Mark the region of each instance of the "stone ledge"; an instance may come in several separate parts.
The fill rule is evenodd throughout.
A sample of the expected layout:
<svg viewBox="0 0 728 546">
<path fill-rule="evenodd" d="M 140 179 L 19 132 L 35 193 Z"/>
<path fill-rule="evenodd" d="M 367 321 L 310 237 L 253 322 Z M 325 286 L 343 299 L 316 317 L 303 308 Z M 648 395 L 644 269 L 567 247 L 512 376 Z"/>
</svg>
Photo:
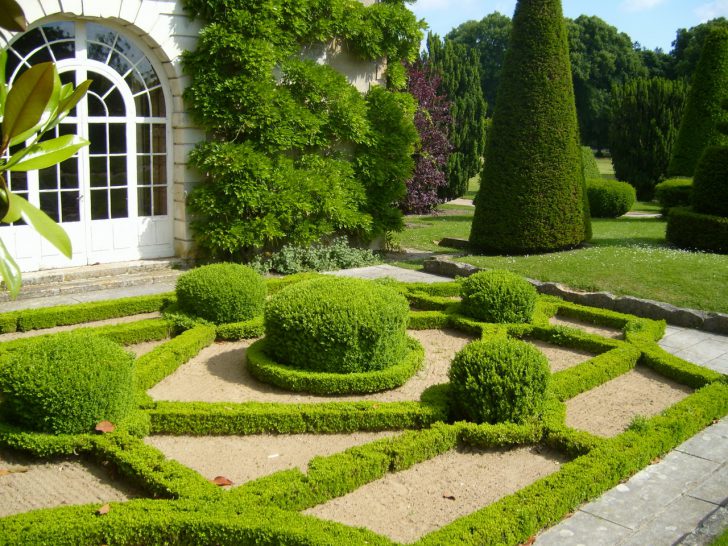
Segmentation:
<svg viewBox="0 0 728 546">
<path fill-rule="evenodd" d="M 657 320 L 664 319 L 667 323 L 677 326 L 698 329 L 719 334 L 728 335 L 728 315 L 724 314 L 676 307 L 670 304 L 628 296 L 616 296 L 607 292 L 586 292 L 575 290 L 561 284 L 552 282 L 544 282 L 528 279 L 540 293 L 559 297 L 571 302 L 587 306 L 597 307 Z M 435 256 L 424 261 L 425 272 L 448 277 L 466 277 L 480 271 L 480 268 L 441 256 Z"/>
</svg>

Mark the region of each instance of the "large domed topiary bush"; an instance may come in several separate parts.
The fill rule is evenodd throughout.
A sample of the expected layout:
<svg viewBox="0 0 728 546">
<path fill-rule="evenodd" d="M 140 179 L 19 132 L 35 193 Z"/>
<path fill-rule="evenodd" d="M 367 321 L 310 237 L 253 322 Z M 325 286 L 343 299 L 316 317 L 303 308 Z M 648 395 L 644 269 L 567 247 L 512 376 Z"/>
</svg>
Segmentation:
<svg viewBox="0 0 728 546">
<path fill-rule="evenodd" d="M 179 307 L 184 311 L 218 324 L 238 322 L 248 320 L 262 313 L 266 295 L 266 288 L 262 276 L 250 267 L 231 263 L 218 263 L 195 268 L 181 275 L 176 282 L 176 293 Z"/>
<path fill-rule="evenodd" d="M 280 363 L 307 370 L 337 373 L 350 373 L 380 370 L 400 363 L 407 349 L 406 328 L 409 310 L 407 300 L 392 288 L 360 279 L 337 277 L 327 277 L 302 282 L 289 286 L 271 298 L 265 310 L 266 353 Z"/>
<path fill-rule="evenodd" d="M 460 291 L 462 299 L 461 308 L 463 313 L 480 321 L 495 323 L 521 323 L 530 322 L 533 314 L 538 296 L 536 289 L 525 279 L 511 272 L 502 270 L 481 271 L 466 278 L 463 282 Z"/>
<path fill-rule="evenodd" d="M 693 181 L 692 204 L 695 212 L 724 217 L 728 217 L 728 146 L 711 146 L 706 148 L 696 168 Z"/>
<path fill-rule="evenodd" d="M 587 180 L 587 190 L 591 215 L 595 218 L 616 218 L 625 214 L 630 211 L 636 200 L 636 192 L 633 186 L 625 182 L 600 178 Z"/>
<path fill-rule="evenodd" d="M 538 413 L 542 406 L 550 375 L 548 360 L 537 348 L 525 342 L 508 338 L 498 338 L 490 341 L 476 341 L 469 344 L 455 355 L 449 374 L 451 401 L 455 419 L 464 419 L 478 423 L 523 422 Z"/>
<path fill-rule="evenodd" d="M 53 434 L 70 434 L 91 432 L 96 424 L 105 419 L 117 424 L 133 410 L 133 356 L 117 344 L 107 339 L 77 332 L 59 334 L 39 342 L 29 344 L 28 348 L 5 356 L 5 361 L 0 367 L 0 412 L 7 421 L 30 429 Z"/>
<path fill-rule="evenodd" d="M 566 29 L 560 0 L 519 0 L 515 10 L 509 48 L 505 60 L 492 123 L 487 141 L 484 166 L 470 236 L 470 246 L 481 251 L 519 254 L 575 247 L 591 237 L 591 225 L 589 219 Z"/>
</svg>

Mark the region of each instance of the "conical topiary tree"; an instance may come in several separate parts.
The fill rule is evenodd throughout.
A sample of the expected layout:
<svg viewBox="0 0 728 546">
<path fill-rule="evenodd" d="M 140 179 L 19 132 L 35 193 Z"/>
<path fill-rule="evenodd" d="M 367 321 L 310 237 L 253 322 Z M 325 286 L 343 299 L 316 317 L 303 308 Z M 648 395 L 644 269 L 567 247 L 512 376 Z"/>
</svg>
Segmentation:
<svg viewBox="0 0 728 546">
<path fill-rule="evenodd" d="M 668 170 L 668 176 L 693 176 L 698 161 L 706 147 L 714 145 L 728 145 L 728 137 L 720 133 L 717 128 L 719 124 L 727 119 L 726 112 L 720 108 L 721 100 L 725 97 L 728 86 L 728 28 L 715 28 L 706 38 L 700 59 L 693 78 L 684 114 Z"/>
<path fill-rule="evenodd" d="M 728 217 L 728 146 L 709 146 L 704 151 L 695 169 L 693 184 L 692 202 L 694 211 L 699 213 L 708 214 L 724 217 Z M 721 135 L 728 136 L 728 121 L 718 122 L 717 130 Z M 728 114 L 728 100 L 722 100 L 721 109 Z M 724 93 L 728 94 L 728 88 Z"/>
<path fill-rule="evenodd" d="M 515 10 L 510 46 L 506 57 L 485 155 L 485 162 L 469 241 L 474 248 L 488 252 L 511 253 L 524 253 L 556 250 L 576 246 L 589 237 L 590 227 L 581 159 L 577 121 L 566 31 L 560 0 L 519 0 Z"/>
</svg>

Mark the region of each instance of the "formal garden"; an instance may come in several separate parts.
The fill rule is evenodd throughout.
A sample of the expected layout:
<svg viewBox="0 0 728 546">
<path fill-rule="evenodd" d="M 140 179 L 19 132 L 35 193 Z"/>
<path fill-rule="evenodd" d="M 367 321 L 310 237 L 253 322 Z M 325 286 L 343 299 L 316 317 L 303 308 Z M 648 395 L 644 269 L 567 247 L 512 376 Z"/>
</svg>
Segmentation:
<svg viewBox="0 0 728 546">
<path fill-rule="evenodd" d="M 728 414 L 728 384 L 725 375 L 676 357 L 659 346 L 667 323 L 539 294 L 526 277 L 715 312 L 728 313 L 728 168 L 725 84 L 728 79 L 728 29 L 709 34 L 698 67 L 697 85 L 636 84 L 618 91 L 625 106 L 638 96 L 683 96 L 685 112 L 659 182 L 623 175 L 617 147 L 613 164 L 581 146 L 564 20 L 559 0 L 519 0 L 494 112 L 486 124 L 483 94 L 460 103 L 454 123 L 468 124 L 471 140 L 445 158 L 443 140 L 416 137 L 443 113 L 422 65 L 411 59 L 421 27 L 399 1 L 344 11 L 342 2 L 265 3 L 267 12 L 225 1 L 188 1 L 187 9 L 207 22 L 196 51 L 187 54 L 191 111 L 211 137 L 192 151 L 192 161 L 208 177 L 188 198 L 197 243 L 208 263 L 181 273 L 173 293 L 0 313 L 0 544 L 382 544 L 524 544 Z M 419 254 L 444 254 L 484 269 L 470 276 L 431 284 L 350 278 L 310 271 L 375 263 L 374 254 L 348 245 L 376 240 L 415 253 L 397 254 L 396 265 L 421 269 Z M 304 40 L 326 41 L 341 34 L 364 59 L 412 60 L 389 66 L 389 84 L 360 95 L 333 71 L 292 55 Z M 454 44 L 429 38 L 429 60 L 446 66 L 463 53 Z M 65 86 L 55 113 L 72 108 L 77 94 Z M 443 76 L 443 87 L 451 90 L 481 78 L 463 73 L 458 81 Z M 280 76 L 255 82 L 258 75 L 277 71 Z M 41 482 L 47 495 L 27 495 Z M 413 172 L 430 182 L 415 188 Z"/>
</svg>

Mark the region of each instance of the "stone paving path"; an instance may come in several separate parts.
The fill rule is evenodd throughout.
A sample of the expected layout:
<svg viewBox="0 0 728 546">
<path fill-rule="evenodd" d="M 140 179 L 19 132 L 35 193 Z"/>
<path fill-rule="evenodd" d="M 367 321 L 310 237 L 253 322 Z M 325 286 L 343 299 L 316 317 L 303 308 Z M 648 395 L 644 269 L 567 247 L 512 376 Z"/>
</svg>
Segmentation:
<svg viewBox="0 0 728 546">
<path fill-rule="evenodd" d="M 642 470 L 625 483 L 617 486 L 594 501 L 583 506 L 571 516 L 539 536 L 534 544 L 538 546 L 618 546 L 706 545 L 728 525 L 728 416 L 718 423 L 706 429 L 666 455 L 661 461 Z M 723 373 L 728 373 L 728 337 L 689 329 L 668 326 L 665 337 L 659 344 L 666 350 L 680 357 Z M 379 265 L 331 273 L 337 275 L 372 279 L 389 277 L 408 282 L 443 282 L 451 279 L 388 265 Z M 131 296 L 148 293 L 151 287 L 142 286 L 91 292 L 73 297 L 74 301 L 90 301 Z M 74 302 L 50 297 L 39 301 L 27 300 L 16 305 L 0 303 L 0 312 L 19 308 L 33 308 Z M 173 287 L 154 286 L 155 290 L 170 291 Z"/>
</svg>

